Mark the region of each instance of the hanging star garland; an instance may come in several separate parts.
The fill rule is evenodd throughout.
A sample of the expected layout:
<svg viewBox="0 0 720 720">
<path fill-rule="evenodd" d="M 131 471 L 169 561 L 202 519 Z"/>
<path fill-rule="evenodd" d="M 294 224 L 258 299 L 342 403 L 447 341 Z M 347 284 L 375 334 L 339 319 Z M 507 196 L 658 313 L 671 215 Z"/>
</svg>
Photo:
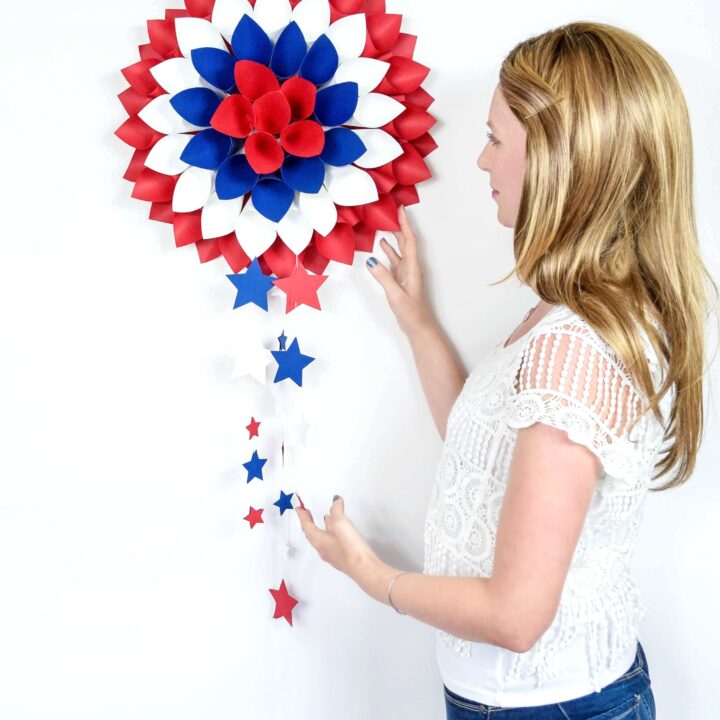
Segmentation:
<svg viewBox="0 0 720 720">
<path fill-rule="evenodd" d="M 277 277 L 265 275 L 262 271 L 256 257 L 245 272 L 237 274 L 227 274 L 228 278 L 237 289 L 237 293 L 233 308 L 236 309 L 246 304 L 253 303 L 262 309 L 268 312 L 268 291 L 273 287 L 273 283 Z"/>
<path fill-rule="evenodd" d="M 249 432 L 249 439 L 252 439 L 254 437 L 259 437 L 259 427 L 261 423 L 252 417 L 250 423 L 245 427 Z"/>
<path fill-rule="evenodd" d="M 280 494 L 280 498 L 273 504 L 277 506 L 280 511 L 280 515 L 282 516 L 286 510 L 294 509 L 291 501 L 294 494 L 295 493 L 285 494 L 281 489 Z"/>
<path fill-rule="evenodd" d="M 321 275 L 314 275 L 308 272 L 300 262 L 288 277 L 274 280 L 274 284 L 286 293 L 286 315 L 302 304 L 321 310 L 320 304 L 317 294 L 319 287 L 327 280 L 327 276 Z"/>
<path fill-rule="evenodd" d="M 250 461 L 242 464 L 248 470 L 247 483 L 248 483 L 255 478 L 263 479 L 262 469 L 268 459 L 261 459 L 258 455 L 257 450 L 255 450 Z"/>
<path fill-rule="evenodd" d="M 278 364 L 278 368 L 273 383 L 277 383 L 285 379 L 292 379 L 298 386 L 302 386 L 302 370 L 315 360 L 315 358 L 301 353 L 297 339 L 298 338 L 294 338 L 288 349 L 284 351 L 270 351 Z"/>
<path fill-rule="evenodd" d="M 275 611 L 272 619 L 284 617 L 288 623 L 292 626 L 293 622 L 292 615 L 293 610 L 299 601 L 288 593 L 284 578 L 279 588 L 277 589 L 270 588 L 269 591 L 272 595 L 275 601 Z"/>
<path fill-rule="evenodd" d="M 263 509 L 256 509 L 250 506 L 250 510 L 248 514 L 243 518 L 250 523 L 250 529 L 253 529 L 256 524 L 261 523 L 265 524 L 262 518 Z"/>
</svg>

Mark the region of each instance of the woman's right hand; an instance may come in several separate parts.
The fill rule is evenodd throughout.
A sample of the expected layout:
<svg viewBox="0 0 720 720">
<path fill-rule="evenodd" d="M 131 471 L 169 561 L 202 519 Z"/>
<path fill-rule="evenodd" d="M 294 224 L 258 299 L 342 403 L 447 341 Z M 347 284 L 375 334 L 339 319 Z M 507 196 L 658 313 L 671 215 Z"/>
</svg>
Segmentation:
<svg viewBox="0 0 720 720">
<path fill-rule="evenodd" d="M 399 245 L 400 255 L 384 238 L 379 241 L 391 264 L 391 268 L 387 269 L 373 257 L 368 259 L 367 264 L 370 272 L 384 289 L 389 304 L 402 331 L 409 336 L 418 330 L 434 322 L 434 317 L 426 296 L 422 267 L 418 256 L 417 239 L 409 223 L 404 207 L 400 206 L 398 216 L 401 231 L 394 233 Z M 372 265 L 374 259 L 376 264 Z"/>
</svg>

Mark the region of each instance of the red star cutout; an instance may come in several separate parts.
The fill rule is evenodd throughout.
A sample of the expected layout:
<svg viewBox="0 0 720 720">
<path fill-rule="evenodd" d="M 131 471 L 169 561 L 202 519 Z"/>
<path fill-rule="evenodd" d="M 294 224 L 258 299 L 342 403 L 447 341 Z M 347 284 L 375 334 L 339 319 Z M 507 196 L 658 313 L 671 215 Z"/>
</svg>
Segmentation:
<svg viewBox="0 0 720 720">
<path fill-rule="evenodd" d="M 324 283 L 328 276 L 310 274 L 299 261 L 291 275 L 285 278 L 277 279 L 272 282 L 287 294 L 286 308 L 286 314 L 301 304 L 321 310 L 317 294 L 319 287 Z"/>
<path fill-rule="evenodd" d="M 256 509 L 250 506 L 250 512 L 243 518 L 250 523 L 250 530 L 258 523 L 264 523 L 262 517 L 263 509 Z"/>
<path fill-rule="evenodd" d="M 254 436 L 258 437 L 258 428 L 261 423 L 258 420 L 257 422 L 253 416 L 250 423 L 246 427 L 249 431 L 249 438 L 252 438 Z"/>
<path fill-rule="evenodd" d="M 298 600 L 291 596 L 287 590 L 284 579 L 283 579 L 279 589 L 269 589 L 270 593 L 272 594 L 276 604 L 273 620 L 283 616 L 292 627 L 292 609 L 298 604 Z"/>
</svg>

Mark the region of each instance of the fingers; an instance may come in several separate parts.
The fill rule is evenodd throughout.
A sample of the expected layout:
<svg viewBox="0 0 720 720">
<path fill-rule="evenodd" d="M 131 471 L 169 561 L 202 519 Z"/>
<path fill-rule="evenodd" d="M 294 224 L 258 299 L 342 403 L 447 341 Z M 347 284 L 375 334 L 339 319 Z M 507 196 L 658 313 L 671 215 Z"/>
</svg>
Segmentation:
<svg viewBox="0 0 720 720">
<path fill-rule="evenodd" d="M 393 270 L 397 268 L 402 258 L 388 242 L 385 238 L 381 238 L 380 242 L 383 249 L 389 259 Z"/>
<path fill-rule="evenodd" d="M 400 250 L 403 255 L 410 253 L 416 253 L 417 249 L 417 240 L 414 232 L 411 226 L 404 206 L 400 206 L 398 214 L 398 219 L 400 226 L 400 236 L 399 240 L 400 244 Z"/>
<path fill-rule="evenodd" d="M 312 514 L 307 508 L 296 507 L 295 510 L 301 524 L 301 529 L 310 543 L 318 550 L 327 531 L 322 530 L 315 525 Z"/>
<path fill-rule="evenodd" d="M 330 513 L 332 517 L 339 517 L 343 515 L 345 511 L 344 504 L 344 500 L 341 496 L 337 496 L 337 499 L 335 499 L 331 506 Z"/>
<path fill-rule="evenodd" d="M 367 265 L 371 273 L 382 286 L 389 301 L 397 298 L 398 294 L 403 292 L 402 287 L 398 284 L 393 275 L 385 266 L 378 262 L 372 266 L 369 258 Z"/>
</svg>

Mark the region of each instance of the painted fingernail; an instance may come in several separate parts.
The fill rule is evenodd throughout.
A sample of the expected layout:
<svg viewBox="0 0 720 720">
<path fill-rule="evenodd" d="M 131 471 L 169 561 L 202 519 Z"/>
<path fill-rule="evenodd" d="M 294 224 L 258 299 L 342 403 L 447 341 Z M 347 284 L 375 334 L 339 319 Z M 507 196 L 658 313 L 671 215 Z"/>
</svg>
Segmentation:
<svg viewBox="0 0 720 720">
<path fill-rule="evenodd" d="M 377 259 L 374 257 L 370 257 L 367 261 L 367 265 L 370 267 L 375 267 L 377 264 Z"/>
<path fill-rule="evenodd" d="M 334 495 L 333 500 L 334 501 L 335 501 L 341 497 L 342 496 L 336 495 Z"/>
</svg>

